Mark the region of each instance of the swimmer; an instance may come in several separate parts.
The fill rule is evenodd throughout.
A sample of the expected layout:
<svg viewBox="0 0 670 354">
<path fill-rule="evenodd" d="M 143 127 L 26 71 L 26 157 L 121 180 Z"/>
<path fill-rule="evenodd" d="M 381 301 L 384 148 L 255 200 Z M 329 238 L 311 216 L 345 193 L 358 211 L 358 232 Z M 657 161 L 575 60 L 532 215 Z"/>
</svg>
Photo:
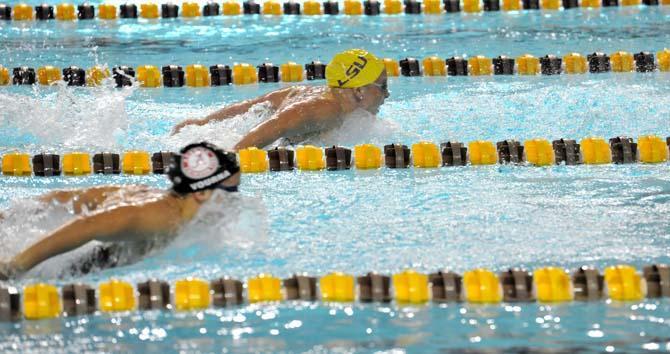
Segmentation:
<svg viewBox="0 0 670 354">
<path fill-rule="evenodd" d="M 179 153 L 174 155 L 167 173 L 173 185 L 170 190 L 154 189 L 144 186 L 104 186 L 78 190 L 53 192 L 41 197 L 41 201 L 47 203 L 72 203 L 72 210 L 78 215 L 11 259 L 8 263 L 0 263 L 0 279 L 20 276 L 43 261 L 77 248 L 93 240 L 108 242 L 125 247 L 137 247 L 148 242 L 171 240 L 177 233 L 180 227 L 192 219 L 203 204 L 210 200 L 215 190 L 222 190 L 228 192 L 236 192 L 240 181 L 239 166 L 233 153 L 225 152 L 211 144 L 203 142 L 186 146 Z"/>
<path fill-rule="evenodd" d="M 360 49 L 353 49 L 338 53 L 326 67 L 327 86 L 293 86 L 269 93 L 263 96 L 228 106 L 201 119 L 189 119 L 175 126 L 172 134 L 176 134 L 185 127 L 193 125 L 200 126 L 213 122 L 222 121 L 247 112 L 252 106 L 263 103 L 269 103 L 274 112 L 271 118 L 255 127 L 234 146 L 235 150 L 251 147 L 265 147 L 283 137 L 292 141 L 299 141 L 306 136 L 316 134 L 338 127 L 347 115 L 358 109 L 362 109 L 374 114 L 389 96 L 385 66 L 383 62 L 371 53 Z"/>
</svg>

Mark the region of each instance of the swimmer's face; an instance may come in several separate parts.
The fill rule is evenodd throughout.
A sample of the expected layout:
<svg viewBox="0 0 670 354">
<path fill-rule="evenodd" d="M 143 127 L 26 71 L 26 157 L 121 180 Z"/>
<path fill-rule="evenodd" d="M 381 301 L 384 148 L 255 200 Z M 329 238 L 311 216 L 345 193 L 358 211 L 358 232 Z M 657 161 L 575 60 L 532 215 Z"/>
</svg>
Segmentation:
<svg viewBox="0 0 670 354">
<path fill-rule="evenodd" d="M 361 96 L 361 106 L 365 109 L 374 114 L 378 113 L 380 107 L 389 96 L 390 94 L 388 90 L 388 79 L 385 69 L 374 83 L 365 86 L 360 89 Z"/>
</svg>

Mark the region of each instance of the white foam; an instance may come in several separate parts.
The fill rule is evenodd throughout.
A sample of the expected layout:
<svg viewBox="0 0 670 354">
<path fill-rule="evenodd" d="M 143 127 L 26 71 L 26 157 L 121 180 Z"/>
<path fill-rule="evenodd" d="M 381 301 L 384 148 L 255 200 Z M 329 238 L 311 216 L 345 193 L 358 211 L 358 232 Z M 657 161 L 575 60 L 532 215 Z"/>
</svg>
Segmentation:
<svg viewBox="0 0 670 354">
<path fill-rule="evenodd" d="M 30 94 L 14 94 L 0 91 L 0 104 L 3 108 L 0 112 L 0 127 L 15 131 L 21 134 L 31 134 L 39 142 L 28 148 L 41 149 L 81 149 L 88 150 L 92 148 L 109 149 L 116 147 L 125 137 L 128 126 L 128 117 L 125 107 L 126 100 L 133 92 L 135 88 L 114 89 L 111 84 L 80 90 L 68 89 L 63 81 L 52 88 L 44 89 L 34 86 Z"/>
<path fill-rule="evenodd" d="M 186 145 L 194 142 L 207 141 L 215 144 L 223 148 L 230 149 L 247 133 L 253 128 L 259 124 L 271 118 L 274 111 L 271 107 L 270 103 L 261 103 L 251 107 L 246 113 L 221 121 L 212 122 L 201 126 L 193 125 L 187 126 L 180 130 L 178 134 L 166 137 L 160 137 L 162 142 L 168 149 L 177 150 Z"/>
<path fill-rule="evenodd" d="M 33 199 L 32 198 L 15 200 L 8 209 L 0 211 L 0 244 L 4 245 L 0 249 L 0 260 L 7 261 L 20 252 L 41 239 L 50 231 L 61 225 L 73 217 L 72 211 L 64 204 L 46 204 Z"/>
<path fill-rule="evenodd" d="M 321 133 L 299 143 L 312 144 L 318 146 L 325 146 L 336 145 L 353 146 L 361 143 L 386 144 L 390 141 L 400 139 L 399 135 L 411 135 L 408 133 L 402 133 L 398 125 L 394 122 L 387 120 L 378 119 L 375 115 L 362 109 L 358 109 L 345 117 L 341 126 L 335 129 Z"/>
<path fill-rule="evenodd" d="M 268 240 L 269 229 L 267 211 L 261 199 L 217 190 L 209 201 L 202 205 L 194 219 L 183 227 L 178 238 L 167 248 L 166 253 L 178 257 L 183 256 L 183 250 L 188 249 L 192 251 L 197 248 L 201 256 L 215 254 L 226 248 L 233 247 L 248 248 Z"/>
</svg>

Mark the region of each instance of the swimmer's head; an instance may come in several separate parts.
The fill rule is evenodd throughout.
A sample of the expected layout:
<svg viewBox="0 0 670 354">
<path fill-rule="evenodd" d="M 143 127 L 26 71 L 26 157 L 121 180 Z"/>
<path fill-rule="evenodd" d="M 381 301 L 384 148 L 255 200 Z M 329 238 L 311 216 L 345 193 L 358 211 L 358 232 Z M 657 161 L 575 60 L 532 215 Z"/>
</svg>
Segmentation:
<svg viewBox="0 0 670 354">
<path fill-rule="evenodd" d="M 328 85 L 333 88 L 346 89 L 353 89 L 352 92 L 360 107 L 373 113 L 377 113 L 379 107 L 389 95 L 385 65 L 381 60 L 371 53 L 361 49 L 352 49 L 336 54 L 326 68 L 326 77 Z"/>
<path fill-rule="evenodd" d="M 174 154 L 167 172 L 168 177 L 173 183 L 172 190 L 180 195 L 203 192 L 219 188 L 229 191 L 235 191 L 239 182 L 239 167 L 235 154 L 231 152 L 227 152 L 210 143 L 202 142 L 201 143 L 191 144 L 180 150 L 179 154 Z"/>
</svg>

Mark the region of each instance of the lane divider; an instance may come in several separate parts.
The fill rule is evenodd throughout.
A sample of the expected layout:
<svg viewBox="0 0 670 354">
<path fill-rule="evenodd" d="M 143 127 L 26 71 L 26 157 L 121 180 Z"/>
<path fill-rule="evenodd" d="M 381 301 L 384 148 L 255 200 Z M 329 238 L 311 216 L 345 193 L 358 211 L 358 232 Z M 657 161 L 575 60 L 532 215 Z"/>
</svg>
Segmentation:
<svg viewBox="0 0 670 354">
<path fill-rule="evenodd" d="M 0 86 L 9 85 L 52 85 L 63 81 L 69 86 L 96 86 L 101 84 L 104 79 L 111 78 L 117 87 L 137 85 L 148 88 L 165 87 L 201 87 L 251 84 L 256 83 L 296 82 L 325 79 L 325 69 L 327 64 L 319 61 L 313 61 L 304 65 L 288 62 L 278 66 L 270 62 L 263 63 L 255 67 L 247 63 L 236 63 L 232 67 L 222 64 L 209 66 L 194 64 L 184 67 L 177 65 L 167 65 L 160 68 L 152 65 L 143 65 L 136 68 L 125 66 L 117 66 L 110 69 L 104 66 L 95 66 L 86 70 L 75 65 L 61 69 L 54 66 L 43 66 L 36 69 L 24 66 L 9 69 L 0 65 Z M 655 54 L 651 52 L 640 52 L 635 54 L 619 50 L 609 55 L 597 52 L 584 56 L 578 53 L 570 53 L 562 57 L 547 55 L 538 58 L 530 54 L 525 54 L 515 58 L 500 56 L 493 58 L 478 55 L 469 58 L 453 57 L 446 59 L 436 56 L 429 56 L 421 60 L 414 58 L 405 58 L 398 61 L 388 58 L 383 59 L 388 75 L 392 77 L 437 76 L 535 75 L 583 74 L 590 73 L 670 72 L 670 49 L 664 49 Z"/>
<path fill-rule="evenodd" d="M 642 163 L 651 164 L 668 162 L 670 137 L 664 140 L 658 136 L 646 135 L 638 138 L 636 143 L 633 138 L 621 136 L 606 140 L 599 137 L 588 137 L 581 140 L 560 139 L 550 142 L 544 139 L 529 139 L 522 143 L 512 139 L 497 142 L 485 141 L 473 141 L 467 144 L 456 141 L 448 141 L 439 145 L 428 141 L 418 142 L 409 146 L 401 144 L 389 144 L 381 148 L 371 144 L 360 144 L 351 149 L 343 146 L 321 147 L 306 145 L 293 148 L 279 147 L 265 151 L 254 147 L 240 150 L 238 156 L 241 172 L 246 173 L 257 173 L 271 171 L 291 171 L 296 169 L 301 171 L 344 170 L 355 168 L 361 170 L 378 169 L 382 167 L 397 169 L 413 167 L 421 169 L 472 165 L 513 164 L 529 166 L 623 164 Z M 133 175 L 164 174 L 172 156 L 171 152 L 161 151 L 150 154 L 146 151 L 132 150 L 122 154 L 107 152 L 96 153 L 92 155 L 86 152 L 69 152 L 62 155 L 45 152 L 33 155 L 23 152 L 12 152 L 1 156 L 2 174 L 6 176 L 82 176 L 91 174 L 118 175 Z"/>
<path fill-rule="evenodd" d="M 389 303 L 393 301 L 399 305 L 424 305 L 428 303 L 454 303 L 465 302 L 473 304 L 528 303 L 534 302 L 555 304 L 576 301 L 641 301 L 646 298 L 653 299 L 670 297 L 670 266 L 662 264 L 644 266 L 642 273 L 627 264 L 607 267 L 602 275 L 596 268 L 583 266 L 570 273 L 559 267 L 538 268 L 531 272 L 520 268 L 511 268 L 497 274 L 487 269 L 476 269 L 460 274 L 447 270 L 426 274 L 409 269 L 390 275 L 371 272 L 360 276 L 337 272 L 318 277 L 301 274 L 282 279 L 269 274 L 261 274 L 243 281 L 225 277 L 210 281 L 191 277 L 177 280 L 172 287 L 165 281 L 153 279 L 134 285 L 116 278 L 100 283 L 97 290 L 90 285 L 78 283 L 61 286 L 60 293 L 56 286 L 43 283 L 25 285 L 22 294 L 16 287 L 0 286 L 0 321 L 37 320 L 68 316 L 88 315 L 97 312 L 118 312 L 156 310 L 190 311 L 257 303 L 262 304 L 286 301 L 320 301 L 326 303 Z"/>
<path fill-rule="evenodd" d="M 375 0 L 360 1 L 356 0 L 343 0 L 343 14 L 351 16 L 367 15 L 374 16 L 382 14 L 389 15 L 414 15 L 423 14 L 434 15 L 463 12 L 468 13 L 531 10 L 555 10 L 575 8 L 592 8 L 626 6 L 659 6 L 659 0 L 620 0 L 581 0 L 501 0 L 481 0 L 442 0 L 424 0 L 423 2 L 414 0 L 384 0 L 383 4 Z M 180 17 L 187 19 L 216 16 L 261 15 L 271 16 L 290 15 L 314 16 L 319 15 L 340 15 L 339 2 L 328 0 L 322 3 L 312 0 L 307 0 L 302 4 L 292 1 L 280 3 L 276 0 L 263 0 L 262 5 L 250 0 L 242 2 L 227 0 L 221 3 L 210 2 L 202 6 L 195 2 L 183 2 L 181 6 L 171 3 L 156 4 L 152 3 L 132 4 L 123 4 L 118 7 L 112 4 L 104 3 L 98 6 L 98 20 L 135 19 L 168 19 Z M 96 12 L 95 6 L 87 3 L 76 5 L 69 3 L 61 3 L 55 6 L 47 4 L 38 5 L 33 7 L 24 3 L 20 3 L 13 6 L 9 4 L 0 4 L 0 20 L 29 21 L 42 21 L 55 19 L 61 21 L 94 20 Z M 660 5 L 670 5 L 670 0 L 660 0 Z"/>
</svg>

